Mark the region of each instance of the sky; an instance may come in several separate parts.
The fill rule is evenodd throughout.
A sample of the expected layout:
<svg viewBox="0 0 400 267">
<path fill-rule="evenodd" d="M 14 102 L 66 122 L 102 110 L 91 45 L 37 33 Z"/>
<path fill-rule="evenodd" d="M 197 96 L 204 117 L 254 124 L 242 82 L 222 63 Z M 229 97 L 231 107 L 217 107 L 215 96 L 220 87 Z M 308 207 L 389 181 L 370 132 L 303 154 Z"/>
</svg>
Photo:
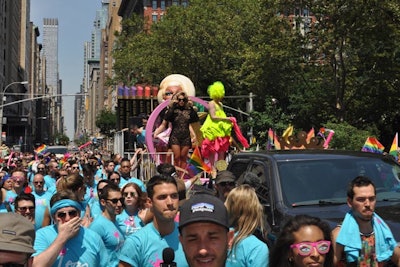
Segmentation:
<svg viewBox="0 0 400 267">
<path fill-rule="evenodd" d="M 91 40 L 91 33 L 93 29 L 93 25 L 96 15 L 96 10 L 101 9 L 101 0 L 31 0 L 31 7 L 30 20 L 35 26 L 39 27 L 40 35 L 38 39 L 42 44 L 43 28 L 43 18 L 58 18 L 59 30 L 58 39 L 58 50 L 59 76 L 62 81 L 62 86 L 63 94 L 74 94 L 79 92 L 83 77 L 83 65 L 84 43 Z M 63 97 L 64 118 L 67 136 L 72 140 L 74 135 L 74 97 Z"/>
</svg>

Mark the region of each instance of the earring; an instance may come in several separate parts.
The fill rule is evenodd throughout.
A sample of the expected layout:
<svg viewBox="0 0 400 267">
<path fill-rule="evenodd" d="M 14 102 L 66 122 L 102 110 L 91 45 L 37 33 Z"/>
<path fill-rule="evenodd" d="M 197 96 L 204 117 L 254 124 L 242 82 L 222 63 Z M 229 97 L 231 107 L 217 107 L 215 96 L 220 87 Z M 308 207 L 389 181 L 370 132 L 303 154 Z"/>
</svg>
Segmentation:
<svg viewBox="0 0 400 267">
<path fill-rule="evenodd" d="M 294 259 L 295 258 L 292 257 L 288 258 L 288 261 L 291 263 L 295 262 L 294 261 Z"/>
</svg>

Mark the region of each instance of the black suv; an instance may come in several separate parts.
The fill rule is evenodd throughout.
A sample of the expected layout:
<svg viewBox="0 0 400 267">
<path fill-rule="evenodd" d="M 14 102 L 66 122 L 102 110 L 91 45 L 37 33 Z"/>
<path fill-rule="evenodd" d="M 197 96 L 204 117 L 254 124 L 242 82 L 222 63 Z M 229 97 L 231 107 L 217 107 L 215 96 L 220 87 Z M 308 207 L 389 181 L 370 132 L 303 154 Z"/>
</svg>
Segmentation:
<svg viewBox="0 0 400 267">
<path fill-rule="evenodd" d="M 357 176 L 363 175 L 372 179 L 376 187 L 377 197 L 376 212 L 384 219 L 391 229 L 396 239 L 400 242 L 400 167 L 392 157 L 372 153 L 330 150 L 284 150 L 276 151 L 244 152 L 234 155 L 227 168 L 238 178 L 238 184 L 245 183 L 252 185 L 255 189 L 265 209 L 268 223 L 271 228 L 270 237 L 272 242 L 276 235 L 289 217 L 299 214 L 306 214 L 324 219 L 333 227 L 342 221 L 349 208 L 347 204 L 346 191 L 348 183 Z"/>
</svg>

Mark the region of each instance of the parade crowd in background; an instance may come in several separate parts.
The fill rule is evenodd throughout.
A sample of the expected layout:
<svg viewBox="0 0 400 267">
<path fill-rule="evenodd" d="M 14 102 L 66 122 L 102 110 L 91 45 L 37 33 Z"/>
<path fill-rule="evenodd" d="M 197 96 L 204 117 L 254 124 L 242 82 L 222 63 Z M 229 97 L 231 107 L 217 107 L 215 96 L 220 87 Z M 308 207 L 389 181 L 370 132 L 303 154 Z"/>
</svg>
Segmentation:
<svg viewBox="0 0 400 267">
<path fill-rule="evenodd" d="M 133 266 L 137 267 L 172 266 L 229 266 L 273 267 L 288 266 L 398 266 L 400 250 L 390 230 L 382 219 L 374 211 L 376 200 L 375 186 L 366 176 L 355 177 L 347 192 L 349 210 L 342 223 L 331 232 L 330 226 L 318 218 L 302 215 L 289 218 L 279 236 L 273 241 L 268 236 L 270 229 L 257 193 L 251 185 L 244 183 L 238 184 L 238 177 L 225 168 L 227 153 L 232 144 L 232 131 L 242 147 L 248 146 L 241 134 L 234 117 L 226 116 L 221 102 L 224 96 L 224 85 L 219 82 L 212 84 L 208 91 L 211 99 L 206 117 L 201 127 L 195 125 L 200 119 L 181 83 L 171 82 L 165 85 L 162 94 L 170 100 L 168 107 L 160 113 L 161 118 L 152 135 L 158 142 L 157 151 L 172 151 L 174 164 L 167 158 L 156 166 L 156 173 L 150 176 L 142 175 L 134 177 L 138 168 L 141 154 L 146 153 L 145 128 L 148 116 L 142 116 L 142 125 L 132 125 L 131 130 L 138 144 L 136 153 L 130 158 L 104 151 L 92 150 L 88 147 L 83 150 L 59 157 L 45 151 L 28 153 L 10 152 L 3 154 L 0 172 L 1 179 L 0 232 L 0 266 Z M 190 172 L 188 166 L 194 163 L 201 171 L 196 174 Z M 169 131 L 167 139 L 164 131 Z"/>
</svg>

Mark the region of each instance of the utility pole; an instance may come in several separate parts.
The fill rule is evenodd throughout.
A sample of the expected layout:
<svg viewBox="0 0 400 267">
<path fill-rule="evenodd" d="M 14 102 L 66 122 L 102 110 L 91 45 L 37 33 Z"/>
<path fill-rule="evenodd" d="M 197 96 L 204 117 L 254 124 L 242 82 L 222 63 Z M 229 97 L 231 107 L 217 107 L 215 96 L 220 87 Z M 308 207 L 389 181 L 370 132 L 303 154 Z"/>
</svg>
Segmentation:
<svg viewBox="0 0 400 267">
<path fill-rule="evenodd" d="M 3 118 L 3 110 L 5 105 L 4 104 L 5 98 L 5 94 L 8 88 L 13 85 L 15 84 L 19 84 L 23 85 L 28 84 L 28 81 L 23 81 L 19 82 L 13 82 L 9 84 L 1 91 L 0 96 L 0 146 L 1 146 L 3 141 L 2 138 Z"/>
</svg>

